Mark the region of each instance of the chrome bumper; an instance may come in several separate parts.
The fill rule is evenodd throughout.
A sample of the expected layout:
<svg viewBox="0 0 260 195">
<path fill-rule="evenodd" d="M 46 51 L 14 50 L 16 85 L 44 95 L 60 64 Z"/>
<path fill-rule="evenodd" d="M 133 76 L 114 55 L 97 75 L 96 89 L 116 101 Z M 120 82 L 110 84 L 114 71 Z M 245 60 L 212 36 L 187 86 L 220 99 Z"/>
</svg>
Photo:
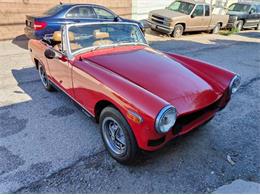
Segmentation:
<svg viewBox="0 0 260 195">
<path fill-rule="evenodd" d="M 150 28 L 157 31 L 169 34 L 171 34 L 173 30 L 174 29 L 168 26 L 156 23 L 152 22 L 154 21 L 148 20 L 147 19 L 147 23 L 148 23 Z"/>
</svg>

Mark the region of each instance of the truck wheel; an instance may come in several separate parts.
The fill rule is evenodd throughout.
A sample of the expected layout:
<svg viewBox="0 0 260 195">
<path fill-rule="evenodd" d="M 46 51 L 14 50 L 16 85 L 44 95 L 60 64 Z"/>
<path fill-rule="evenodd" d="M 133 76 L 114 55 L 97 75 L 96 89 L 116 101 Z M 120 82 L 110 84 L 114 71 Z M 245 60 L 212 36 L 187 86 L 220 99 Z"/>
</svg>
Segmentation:
<svg viewBox="0 0 260 195">
<path fill-rule="evenodd" d="M 237 31 L 240 32 L 243 28 L 243 21 L 241 20 L 239 20 L 236 26 Z"/>
<path fill-rule="evenodd" d="M 128 164 L 132 163 L 135 159 L 137 154 L 138 149 L 136 141 L 130 126 L 128 124 L 126 120 L 123 116 L 119 111 L 112 107 L 106 107 L 106 108 L 102 110 L 100 117 L 100 126 L 102 138 L 105 146 L 108 151 L 113 158 L 117 161 L 122 164 Z"/>
<path fill-rule="evenodd" d="M 44 87 L 47 91 L 54 91 L 54 89 L 49 80 L 44 67 L 40 62 L 38 65 L 38 72 L 42 83 Z"/>
<path fill-rule="evenodd" d="M 217 34 L 220 30 L 221 26 L 219 22 L 218 24 L 215 24 L 217 25 L 213 28 L 212 33 L 213 34 Z"/>
<path fill-rule="evenodd" d="M 172 33 L 172 35 L 174 38 L 178 38 L 182 36 L 184 29 L 183 25 L 179 24 L 177 24 L 177 26 L 176 24 Z"/>
</svg>

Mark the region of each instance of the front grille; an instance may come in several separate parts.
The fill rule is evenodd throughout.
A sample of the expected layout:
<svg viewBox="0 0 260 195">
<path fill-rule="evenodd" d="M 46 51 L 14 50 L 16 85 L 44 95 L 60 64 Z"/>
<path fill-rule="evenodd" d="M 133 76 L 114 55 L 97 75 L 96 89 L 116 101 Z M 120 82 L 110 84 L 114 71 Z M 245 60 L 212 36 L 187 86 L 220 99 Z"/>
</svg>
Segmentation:
<svg viewBox="0 0 260 195">
<path fill-rule="evenodd" d="M 151 18 L 152 21 L 159 24 L 164 24 L 165 22 L 165 18 L 160 16 L 152 15 Z"/>
<path fill-rule="evenodd" d="M 160 20 L 164 20 L 164 17 L 156 16 L 157 15 L 152 15 L 152 17 L 157 19 Z"/>
<path fill-rule="evenodd" d="M 221 100 L 219 100 L 214 103 L 200 110 L 184 116 L 177 118 L 176 122 L 173 128 L 173 130 L 174 134 L 179 133 L 185 125 L 186 125 L 196 120 L 197 119 L 201 118 L 205 114 L 218 109 L 219 108 L 219 104 Z"/>
</svg>

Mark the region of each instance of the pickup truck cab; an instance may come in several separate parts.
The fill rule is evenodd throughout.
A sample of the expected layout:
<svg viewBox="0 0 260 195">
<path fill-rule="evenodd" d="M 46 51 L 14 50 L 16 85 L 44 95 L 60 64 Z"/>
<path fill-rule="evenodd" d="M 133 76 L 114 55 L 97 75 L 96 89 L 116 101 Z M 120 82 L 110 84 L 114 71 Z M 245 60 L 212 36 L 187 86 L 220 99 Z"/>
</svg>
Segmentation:
<svg viewBox="0 0 260 195">
<path fill-rule="evenodd" d="M 174 37 L 180 37 L 184 32 L 193 31 L 210 31 L 217 34 L 220 29 L 225 27 L 228 21 L 228 15 L 216 15 L 212 13 L 212 9 L 210 5 L 202 1 L 186 0 L 177 0 L 164 9 L 154 10 L 149 13 L 148 23 L 151 29 L 157 31 L 168 34 Z"/>
<path fill-rule="evenodd" d="M 237 28 L 238 31 L 241 31 L 242 29 L 249 28 L 255 28 L 256 30 L 260 30 L 260 3 L 254 2 L 256 3 L 248 2 L 245 2 L 241 3 L 235 3 L 230 5 L 228 10 L 228 14 L 230 15 L 228 23 L 227 28 L 231 29 L 233 28 Z"/>
</svg>

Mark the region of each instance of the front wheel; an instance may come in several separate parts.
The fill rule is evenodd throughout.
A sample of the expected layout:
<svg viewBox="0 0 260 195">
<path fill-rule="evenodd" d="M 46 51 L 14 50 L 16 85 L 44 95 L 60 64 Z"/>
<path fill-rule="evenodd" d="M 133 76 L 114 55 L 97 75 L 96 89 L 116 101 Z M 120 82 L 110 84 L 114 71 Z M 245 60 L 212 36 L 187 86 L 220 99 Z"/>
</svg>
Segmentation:
<svg viewBox="0 0 260 195">
<path fill-rule="evenodd" d="M 128 164 L 132 163 L 135 159 L 137 154 L 138 147 L 134 136 L 132 131 L 126 120 L 123 116 L 119 111 L 112 107 L 107 107 L 101 112 L 100 119 L 100 126 L 102 138 L 105 146 L 108 151 L 112 157 L 120 163 L 124 164 Z"/>
<path fill-rule="evenodd" d="M 54 91 L 54 89 L 49 80 L 44 67 L 43 65 L 39 63 L 38 68 L 38 72 L 42 83 L 44 87 L 47 91 Z"/>
<path fill-rule="evenodd" d="M 178 38 L 181 37 L 184 31 L 184 29 L 183 25 L 179 24 L 177 24 L 177 26 L 176 24 L 172 33 L 172 35 L 174 38 Z"/>
<path fill-rule="evenodd" d="M 241 20 L 239 20 L 236 26 L 237 31 L 240 32 L 243 28 L 243 21 Z"/>
</svg>

